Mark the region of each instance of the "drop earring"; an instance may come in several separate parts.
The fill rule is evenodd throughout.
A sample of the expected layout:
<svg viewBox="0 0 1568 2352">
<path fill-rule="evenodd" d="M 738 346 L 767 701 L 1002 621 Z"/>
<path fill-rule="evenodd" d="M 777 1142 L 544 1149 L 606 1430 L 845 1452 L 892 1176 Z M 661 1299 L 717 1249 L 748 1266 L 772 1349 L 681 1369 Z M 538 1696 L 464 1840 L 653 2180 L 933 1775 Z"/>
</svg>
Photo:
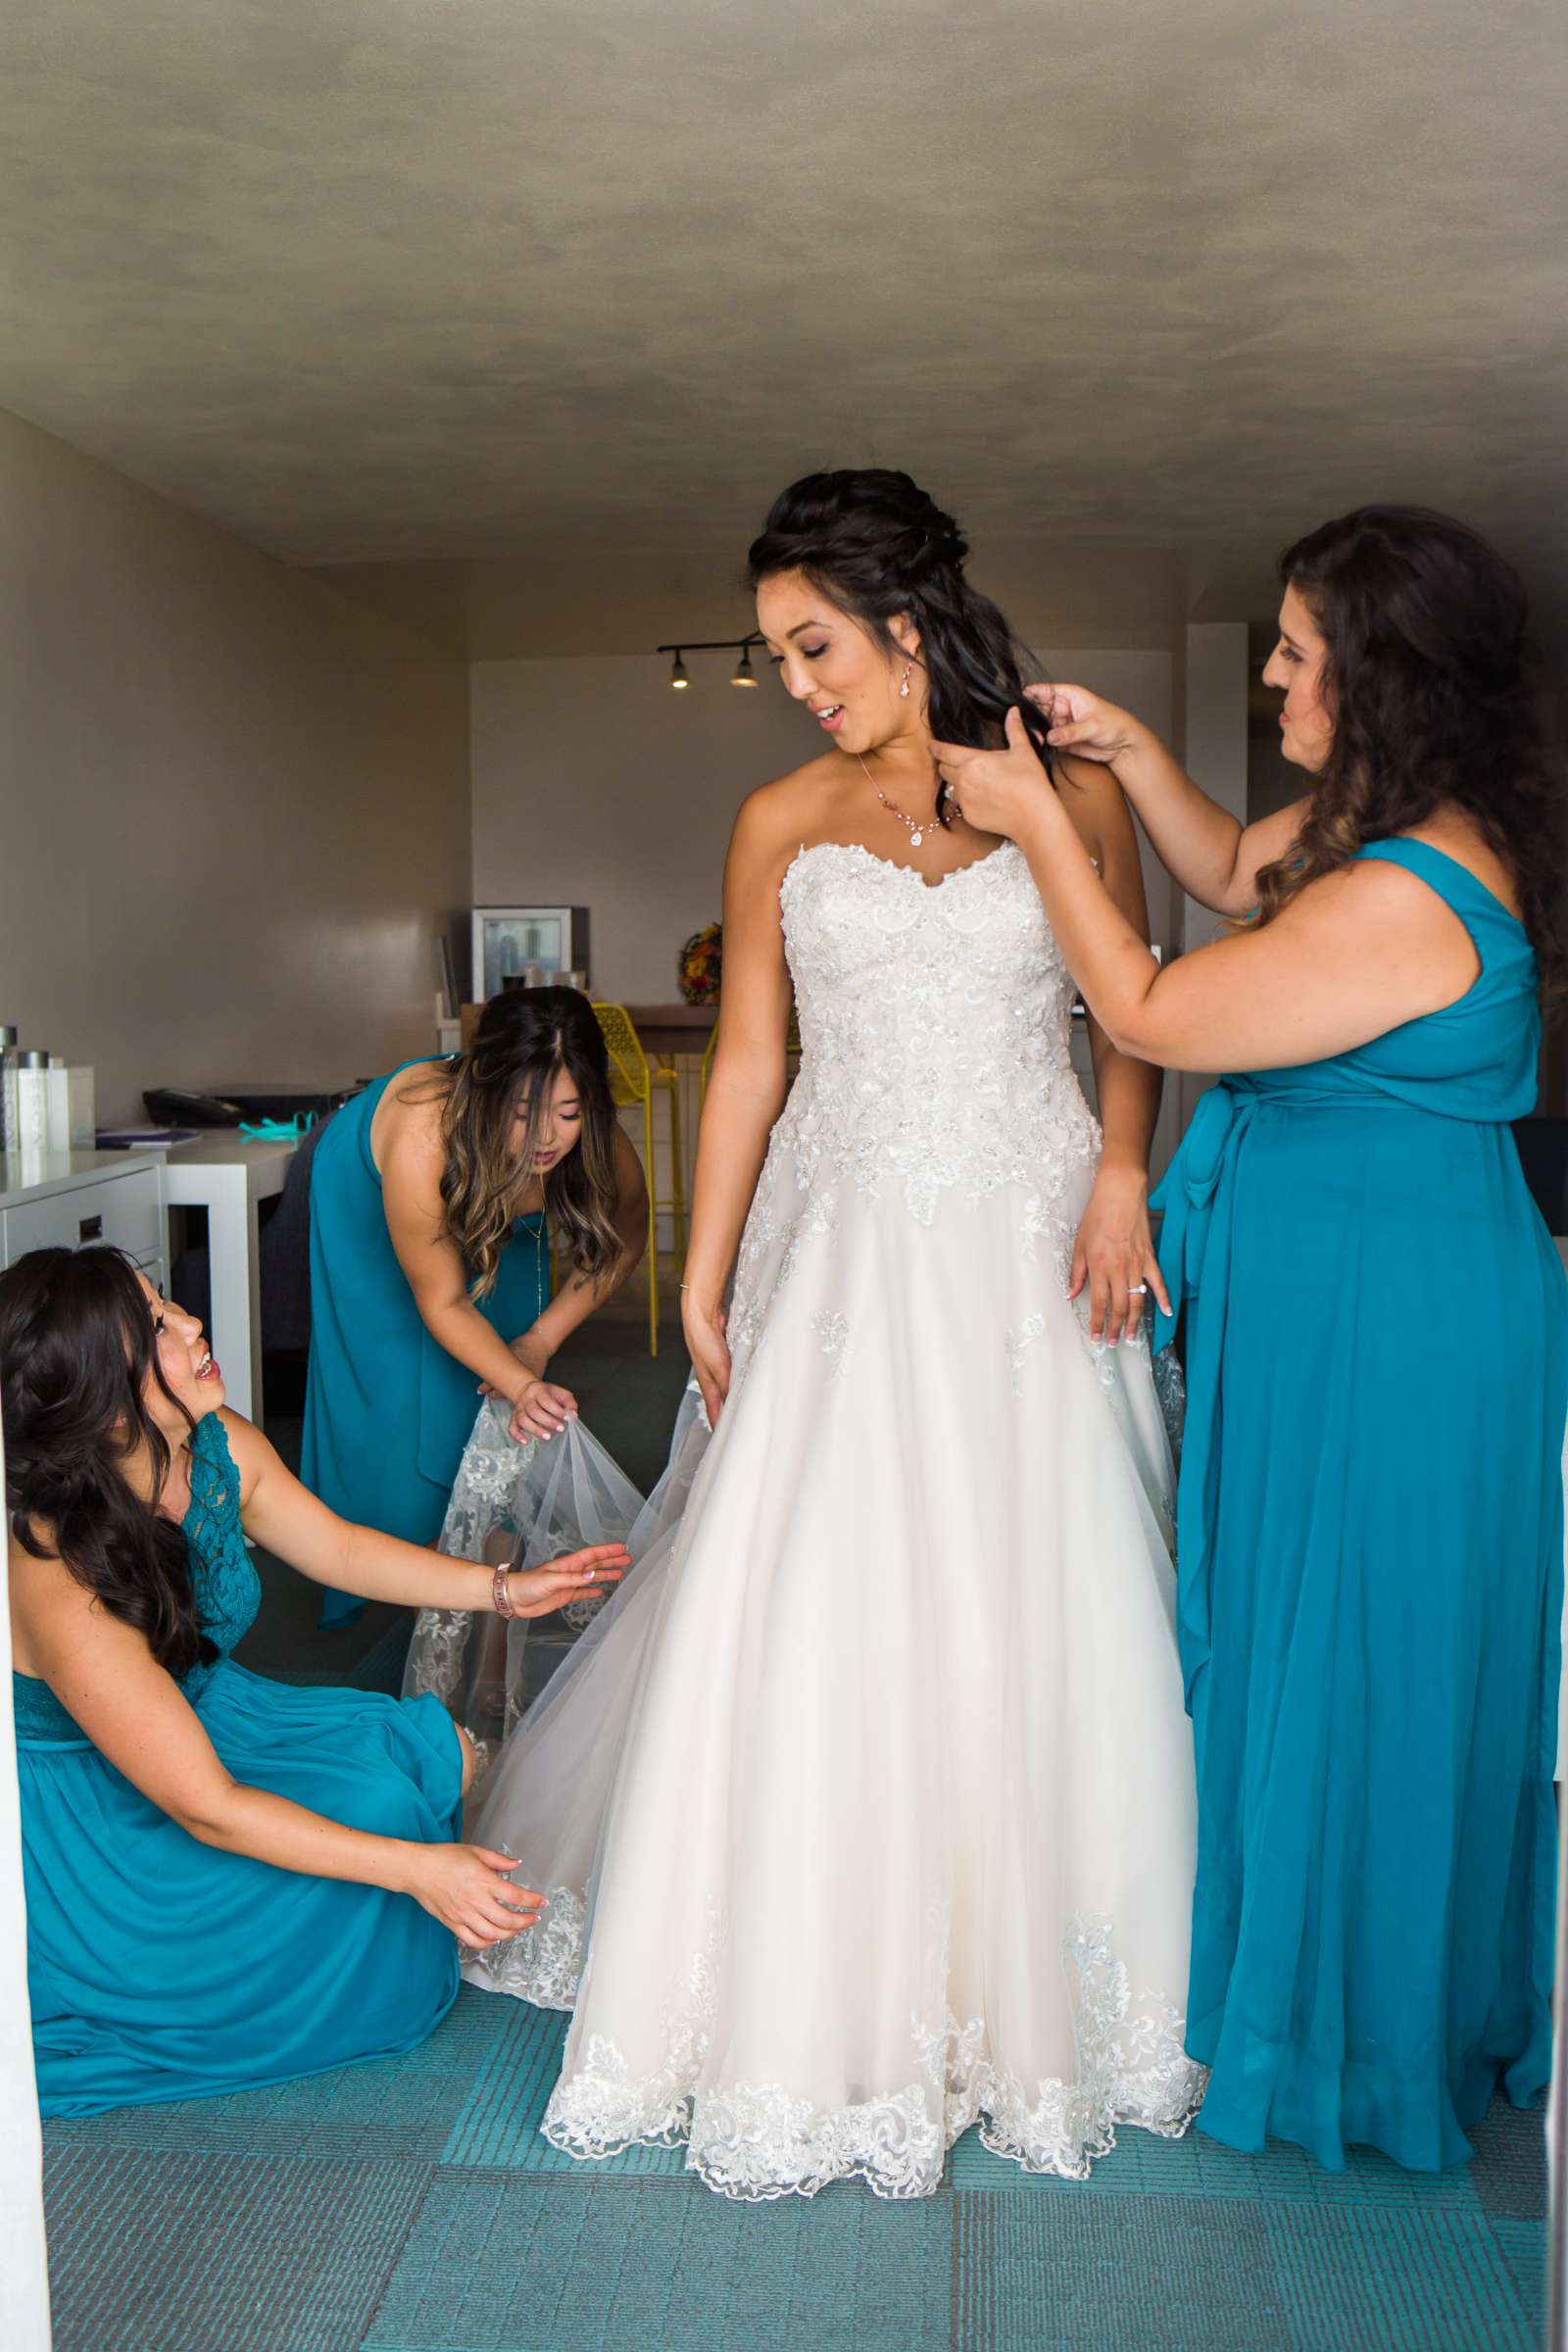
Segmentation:
<svg viewBox="0 0 1568 2352">
<path fill-rule="evenodd" d="M 907 699 L 909 694 L 909 684 L 910 672 L 912 664 L 906 662 L 905 667 L 899 692 L 901 699 Z"/>
</svg>

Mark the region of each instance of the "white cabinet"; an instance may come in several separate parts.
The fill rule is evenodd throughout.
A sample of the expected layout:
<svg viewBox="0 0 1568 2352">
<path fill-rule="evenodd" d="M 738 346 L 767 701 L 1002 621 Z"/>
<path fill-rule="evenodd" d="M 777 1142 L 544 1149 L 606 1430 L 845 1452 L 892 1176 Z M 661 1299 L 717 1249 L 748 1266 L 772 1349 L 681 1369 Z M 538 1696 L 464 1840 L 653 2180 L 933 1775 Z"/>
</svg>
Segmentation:
<svg viewBox="0 0 1568 2352">
<path fill-rule="evenodd" d="M 32 1250 L 105 1243 L 125 1250 L 155 1283 L 164 1283 L 167 1252 L 161 1160 L 136 1152 L 90 1152 L 35 1155 L 8 1154 L 0 1161 L 0 1265 L 9 1265 Z"/>
</svg>

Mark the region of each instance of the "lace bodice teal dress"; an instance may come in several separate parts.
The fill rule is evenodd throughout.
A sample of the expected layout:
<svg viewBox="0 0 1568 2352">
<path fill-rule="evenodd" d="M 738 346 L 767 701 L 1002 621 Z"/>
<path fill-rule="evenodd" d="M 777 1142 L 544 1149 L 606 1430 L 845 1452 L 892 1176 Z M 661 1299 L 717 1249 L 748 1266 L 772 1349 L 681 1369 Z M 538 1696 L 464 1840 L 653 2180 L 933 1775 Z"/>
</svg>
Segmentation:
<svg viewBox="0 0 1568 2352">
<path fill-rule="evenodd" d="M 73 2115 L 267 2084 L 411 2048 L 428 2034 L 455 1998 L 459 1962 L 455 1938 L 410 1897 L 370 1886 L 300 1875 L 200 1843 L 135 1788 L 91 1743 L 42 1681 L 14 1676 L 30 1997 L 39 2097 L 45 2115 Z M 461 1758 L 453 1723 L 438 1700 L 281 1685 L 241 1669 L 228 1654 L 254 1620 L 261 1589 L 240 1529 L 238 1478 L 219 1415 L 200 1420 L 192 1439 L 192 1502 L 185 1522 L 198 1605 L 219 1658 L 191 1670 L 182 1687 L 233 1780 L 277 1793 L 344 1825 L 394 1838 L 434 1843 L 459 1834 Z"/>
<path fill-rule="evenodd" d="M 420 1544 L 434 1544 L 480 1401 L 476 1375 L 440 1346 L 425 1327 L 392 1244 L 370 1141 L 371 1123 L 394 1070 L 334 1114 L 313 1157 L 310 1188 L 312 1330 L 301 1470 L 303 1482 L 342 1516 Z M 545 1219 L 536 1215 L 517 1219 L 502 1254 L 494 1288 L 476 1306 L 508 1346 L 531 1327 L 550 1300 L 550 1257 Z M 323 1597 L 321 1623 L 332 1626 L 359 1614 L 361 1602 L 329 1591 Z"/>
<path fill-rule="evenodd" d="M 1166 1282 L 1186 1300 L 1189 1411 L 1179 1497 L 1179 1630 L 1195 1736 L 1200 1813 L 1187 2048 L 1212 2071 L 1200 2128 L 1245 2150 L 1276 2132 L 1338 2168 L 1348 2142 L 1370 2142 L 1412 2169 L 1455 2164 L 1495 2089 L 1528 2103 L 1548 2080 L 1555 1838 L 1552 1795 L 1563 1560 L 1561 1458 L 1568 1391 L 1568 1296 L 1557 1254 L 1524 1183 L 1509 1123 L 1534 1105 L 1539 1036 L 1536 960 L 1521 925 L 1467 869 L 1430 846 L 1391 839 L 1359 853 L 1401 865 L 1442 897 L 1470 931 L 1482 970 L 1458 1002 L 1340 1057 L 1226 1079 L 1203 1098 L 1158 1196 Z"/>
</svg>

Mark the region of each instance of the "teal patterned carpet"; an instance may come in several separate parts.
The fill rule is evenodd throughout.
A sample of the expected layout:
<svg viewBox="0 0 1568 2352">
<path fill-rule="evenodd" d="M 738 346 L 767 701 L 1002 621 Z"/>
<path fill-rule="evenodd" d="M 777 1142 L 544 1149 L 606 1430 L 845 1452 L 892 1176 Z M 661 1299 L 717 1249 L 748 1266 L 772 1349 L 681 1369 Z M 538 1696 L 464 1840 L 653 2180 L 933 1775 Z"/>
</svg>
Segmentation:
<svg viewBox="0 0 1568 2352">
<path fill-rule="evenodd" d="M 46 2180 L 58 2352 L 1530 2352 L 1542 2341 L 1542 2118 L 1494 2108 L 1471 2172 L 1419 2180 L 1369 2155 L 1333 2177 L 1284 2145 L 1247 2159 L 1195 2135 L 1170 2144 L 1131 2132 L 1084 2184 L 1024 2177 L 965 2135 L 953 2153 L 944 2193 L 907 2204 L 881 2203 L 855 2182 L 766 2206 L 735 2206 L 682 2174 L 679 2151 L 636 2151 L 602 2167 L 580 2168 L 538 2136 L 565 2021 L 506 1998 L 466 1989 L 448 2021 L 419 2052 L 263 2092 L 48 2126 Z"/>
<path fill-rule="evenodd" d="M 883 2204 L 855 2182 L 762 2207 L 732 2205 L 684 2175 L 679 2151 L 637 2151 L 600 2167 L 576 2166 L 538 2136 L 565 2021 L 467 1988 L 439 2032 L 417 2052 L 274 2089 L 46 2127 L 46 2181 L 57 2352 L 1536 2352 L 1543 2331 L 1544 2174 L 1541 2117 L 1494 2108 L 1469 2173 L 1418 2180 L 1368 2154 L 1335 2177 L 1284 2145 L 1242 2158 L 1195 2134 L 1173 2143 L 1130 2132 L 1084 2184 L 1025 2177 L 964 2136 L 936 2198 Z M 654 1365 L 609 1324 L 585 1331 L 560 1362 L 593 1427 L 641 1483 L 656 1475 L 686 1366 L 674 1333 Z M 405 1613 L 371 1609 L 356 1628 L 318 1638 L 309 1590 L 264 1557 L 264 1612 L 240 1654 L 257 1671 L 397 1690 L 409 1625 Z"/>
</svg>

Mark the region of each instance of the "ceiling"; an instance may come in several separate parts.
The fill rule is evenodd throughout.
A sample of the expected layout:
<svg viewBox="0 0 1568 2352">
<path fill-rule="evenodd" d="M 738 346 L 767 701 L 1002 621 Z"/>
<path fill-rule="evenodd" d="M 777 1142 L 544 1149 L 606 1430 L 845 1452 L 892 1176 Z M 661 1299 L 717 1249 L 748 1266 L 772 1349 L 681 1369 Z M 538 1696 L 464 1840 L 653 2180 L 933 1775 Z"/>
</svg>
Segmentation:
<svg viewBox="0 0 1568 2352">
<path fill-rule="evenodd" d="M 0 145 L 0 404 L 300 565 L 394 565 L 461 636 L 479 582 L 599 572 L 608 611 L 621 564 L 733 573 L 772 491 L 808 466 L 874 461 L 907 466 L 986 540 L 1146 552 L 1206 615 L 1255 611 L 1281 539 L 1368 496 L 1422 498 L 1479 520 L 1524 562 L 1548 612 L 1567 610 L 1568 16 L 1556 0 L 17 0 L 0 23 L 7 135 Z"/>
</svg>

